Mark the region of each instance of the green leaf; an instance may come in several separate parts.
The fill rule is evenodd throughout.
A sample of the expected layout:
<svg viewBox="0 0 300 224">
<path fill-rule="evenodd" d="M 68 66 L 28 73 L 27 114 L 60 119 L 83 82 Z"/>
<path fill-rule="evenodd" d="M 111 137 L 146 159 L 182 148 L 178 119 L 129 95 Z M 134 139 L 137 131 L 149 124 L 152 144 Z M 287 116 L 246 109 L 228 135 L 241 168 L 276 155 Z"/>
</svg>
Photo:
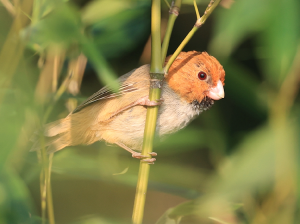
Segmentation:
<svg viewBox="0 0 300 224">
<path fill-rule="evenodd" d="M 82 35 L 81 38 L 80 42 L 82 49 L 84 53 L 92 64 L 97 73 L 99 80 L 103 82 L 106 85 L 112 90 L 116 92 L 117 92 L 119 88 L 119 84 L 117 80 L 117 76 L 109 65 L 105 58 L 102 54 L 96 47 L 94 43 L 89 39 Z"/>
<path fill-rule="evenodd" d="M 109 0 L 105 0 L 99 1 L 92 1 L 86 5 L 82 11 L 82 20 L 84 24 L 92 24 L 98 21 L 111 16 L 114 16 L 123 11 L 126 10 L 130 9 L 132 5 L 132 1 Z"/>
<path fill-rule="evenodd" d="M 2 169 L 0 173 L 0 219 L 1 223 L 19 223 L 30 224 L 38 223 L 37 219 L 30 216 L 33 212 L 32 205 L 33 205 L 27 187 L 17 174 L 7 169 Z"/>
<path fill-rule="evenodd" d="M 98 217 L 95 215 L 89 215 L 89 216 L 82 218 L 80 218 L 80 221 L 72 222 L 72 224 L 129 224 L 128 222 L 124 222 L 123 220 L 117 218 L 111 219 L 104 218 L 102 217 Z"/>
<path fill-rule="evenodd" d="M 196 201 L 187 201 L 189 202 L 185 202 L 177 206 L 166 211 L 159 219 L 156 223 L 157 224 L 179 224 L 182 217 L 193 214 L 195 210 L 198 206 L 196 203 Z"/>
<path fill-rule="evenodd" d="M 39 45 L 43 48 L 47 47 L 50 43 L 62 44 L 67 45 L 79 39 L 81 34 L 81 26 L 80 18 L 79 14 L 75 8 L 68 4 L 61 3 L 56 5 L 56 6 L 49 15 L 32 26 L 25 29 L 21 32 L 21 36 L 27 41 L 29 45 Z"/>
<path fill-rule="evenodd" d="M 235 149 L 236 153 L 229 157 L 222 167 L 222 179 L 215 177 L 215 179 L 212 183 L 211 193 L 217 195 L 235 200 L 239 198 L 244 194 L 254 192 L 258 189 L 262 189 L 272 183 L 278 175 L 277 171 L 280 170 L 281 178 L 291 172 L 295 163 L 294 152 L 296 145 L 295 126 L 289 123 L 284 125 L 284 123 L 277 126 L 269 126 L 262 127 L 248 135 Z"/>
<path fill-rule="evenodd" d="M 299 12 L 300 8 L 300 2 L 297 0 L 278 0 L 274 2 L 272 7 L 273 11 L 271 23 L 265 27 L 264 31 L 259 35 L 259 43 L 260 47 L 258 52 L 257 50 L 258 57 L 265 57 L 267 60 L 261 60 L 261 66 L 264 70 L 264 74 L 267 80 L 279 87 L 280 85 L 288 74 L 292 65 L 293 64 L 300 38 L 299 22 L 300 20 Z"/>
</svg>

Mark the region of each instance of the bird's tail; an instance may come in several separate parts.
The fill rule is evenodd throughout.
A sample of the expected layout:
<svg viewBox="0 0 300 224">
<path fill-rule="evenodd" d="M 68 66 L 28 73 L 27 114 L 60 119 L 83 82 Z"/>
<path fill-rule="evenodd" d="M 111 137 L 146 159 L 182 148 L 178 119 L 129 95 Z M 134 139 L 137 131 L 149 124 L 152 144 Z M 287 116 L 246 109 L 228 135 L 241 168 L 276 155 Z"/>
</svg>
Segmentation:
<svg viewBox="0 0 300 224">
<path fill-rule="evenodd" d="M 70 136 L 71 128 L 71 124 L 69 116 L 65 118 L 48 124 L 47 124 L 42 131 L 35 133 L 35 134 L 31 140 L 34 142 L 32 147 L 30 151 L 35 151 L 39 150 L 43 147 L 46 147 L 48 153 L 53 153 L 62 149 L 73 144 L 72 143 Z M 44 137 L 42 144 L 41 137 L 42 133 Z"/>
</svg>

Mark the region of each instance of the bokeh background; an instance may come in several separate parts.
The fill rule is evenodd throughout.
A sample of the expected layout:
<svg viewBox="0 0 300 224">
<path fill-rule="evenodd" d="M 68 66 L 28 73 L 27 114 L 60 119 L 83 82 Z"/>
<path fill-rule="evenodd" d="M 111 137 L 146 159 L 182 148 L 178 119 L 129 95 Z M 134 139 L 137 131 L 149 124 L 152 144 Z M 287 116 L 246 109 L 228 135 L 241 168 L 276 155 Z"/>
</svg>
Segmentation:
<svg viewBox="0 0 300 224">
<path fill-rule="evenodd" d="M 296 0 L 223 0 L 220 5 L 187 45 L 183 51 L 206 51 L 220 61 L 226 72 L 225 98 L 217 102 L 210 110 L 203 113 L 186 128 L 155 143 L 155 150 L 158 154 L 156 165 L 151 166 L 150 179 L 145 210 L 144 223 L 179 223 L 282 224 L 300 223 L 299 202 L 299 155 L 300 101 L 298 93 L 300 78 L 300 2 Z M 0 224 L 41 223 L 40 174 L 41 166 L 36 152 L 29 152 L 32 145 L 30 138 L 43 124 L 64 117 L 87 97 L 117 77 L 143 64 L 150 62 L 150 1 L 126 0 L 76 0 L 72 1 L 58 0 L 0 0 L 0 214 Z M 135 192 L 139 162 L 122 149 L 99 142 L 89 146 L 70 147 L 54 154 L 51 181 L 56 224 L 71 223 L 86 224 L 130 223 Z M 172 54 L 197 20 L 192 1 L 185 0 L 174 28 L 168 53 Z M 168 17 L 168 6 L 162 1 L 162 33 Z M 209 1 L 197 1 L 201 15 Z"/>
</svg>

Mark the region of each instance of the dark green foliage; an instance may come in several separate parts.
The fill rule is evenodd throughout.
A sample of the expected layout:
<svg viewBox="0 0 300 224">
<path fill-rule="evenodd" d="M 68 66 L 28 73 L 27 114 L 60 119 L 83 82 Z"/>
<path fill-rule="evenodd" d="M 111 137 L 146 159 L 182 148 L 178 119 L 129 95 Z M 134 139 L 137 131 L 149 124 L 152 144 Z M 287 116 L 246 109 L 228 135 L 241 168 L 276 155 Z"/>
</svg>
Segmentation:
<svg viewBox="0 0 300 224">
<path fill-rule="evenodd" d="M 226 72 L 225 99 L 215 103 L 212 109 L 202 114 L 186 128 L 155 143 L 154 151 L 158 153 L 157 162 L 151 169 L 149 189 L 145 211 L 145 223 L 171 224 L 180 223 L 263 223 L 288 224 L 299 223 L 299 151 L 300 103 L 298 94 L 300 69 L 299 65 L 300 53 L 299 0 L 234 1 L 230 9 L 219 7 L 199 30 L 187 50 L 206 51 L 220 61 Z M 72 1 L 44 1 L 32 21 L 13 37 L 22 41 L 24 48 L 21 59 L 15 64 L 13 59 L 8 65 L 17 66 L 12 78 L 0 68 L 0 223 L 41 223 L 39 178 L 40 166 L 35 152 L 29 153 L 32 134 L 41 127 L 47 108 L 54 108 L 48 120 L 56 120 L 68 114 L 65 104 L 70 97 L 74 100 L 87 97 L 108 83 L 113 88 L 117 87 L 111 82 L 117 77 L 139 66 L 139 59 L 150 33 L 150 1 L 119 1 L 103 0 L 99 1 L 78 1 L 82 6 L 77 5 Z M 110 223 L 130 223 L 139 162 L 122 149 L 107 146 L 103 143 L 96 143 L 90 146 L 76 146 L 67 148 L 54 155 L 52 178 L 53 201 L 57 223 L 95 224 Z M 58 101 L 53 101 L 55 92 L 48 91 L 50 101 L 37 103 L 36 88 L 46 56 L 53 46 L 58 46 L 65 57 L 58 83 L 58 88 L 67 75 L 68 63 L 82 52 L 88 59 L 88 69 L 83 78 L 81 95 L 75 97 L 67 90 Z M 177 22 L 187 26 L 175 27 L 170 46 L 176 46 L 182 41 L 178 36 L 184 36 L 193 25 L 193 21 L 196 17 L 189 0 L 183 6 Z M 1 4 L 0 9 L 0 53 L 4 51 L 5 42 L 14 19 Z M 9 55 L 12 51 L 8 50 L 4 55 Z M 171 47 L 169 53 L 175 50 Z"/>
</svg>

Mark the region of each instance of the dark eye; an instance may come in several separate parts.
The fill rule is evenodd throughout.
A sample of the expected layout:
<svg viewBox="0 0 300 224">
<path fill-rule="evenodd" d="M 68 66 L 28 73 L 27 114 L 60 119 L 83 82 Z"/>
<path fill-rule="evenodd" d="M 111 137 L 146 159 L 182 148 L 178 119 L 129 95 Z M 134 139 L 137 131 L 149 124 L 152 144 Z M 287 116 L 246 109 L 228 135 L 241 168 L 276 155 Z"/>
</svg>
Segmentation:
<svg viewBox="0 0 300 224">
<path fill-rule="evenodd" d="M 207 78 L 207 74 L 204 72 L 202 71 L 198 73 L 198 78 L 201 80 L 205 80 Z"/>
</svg>

